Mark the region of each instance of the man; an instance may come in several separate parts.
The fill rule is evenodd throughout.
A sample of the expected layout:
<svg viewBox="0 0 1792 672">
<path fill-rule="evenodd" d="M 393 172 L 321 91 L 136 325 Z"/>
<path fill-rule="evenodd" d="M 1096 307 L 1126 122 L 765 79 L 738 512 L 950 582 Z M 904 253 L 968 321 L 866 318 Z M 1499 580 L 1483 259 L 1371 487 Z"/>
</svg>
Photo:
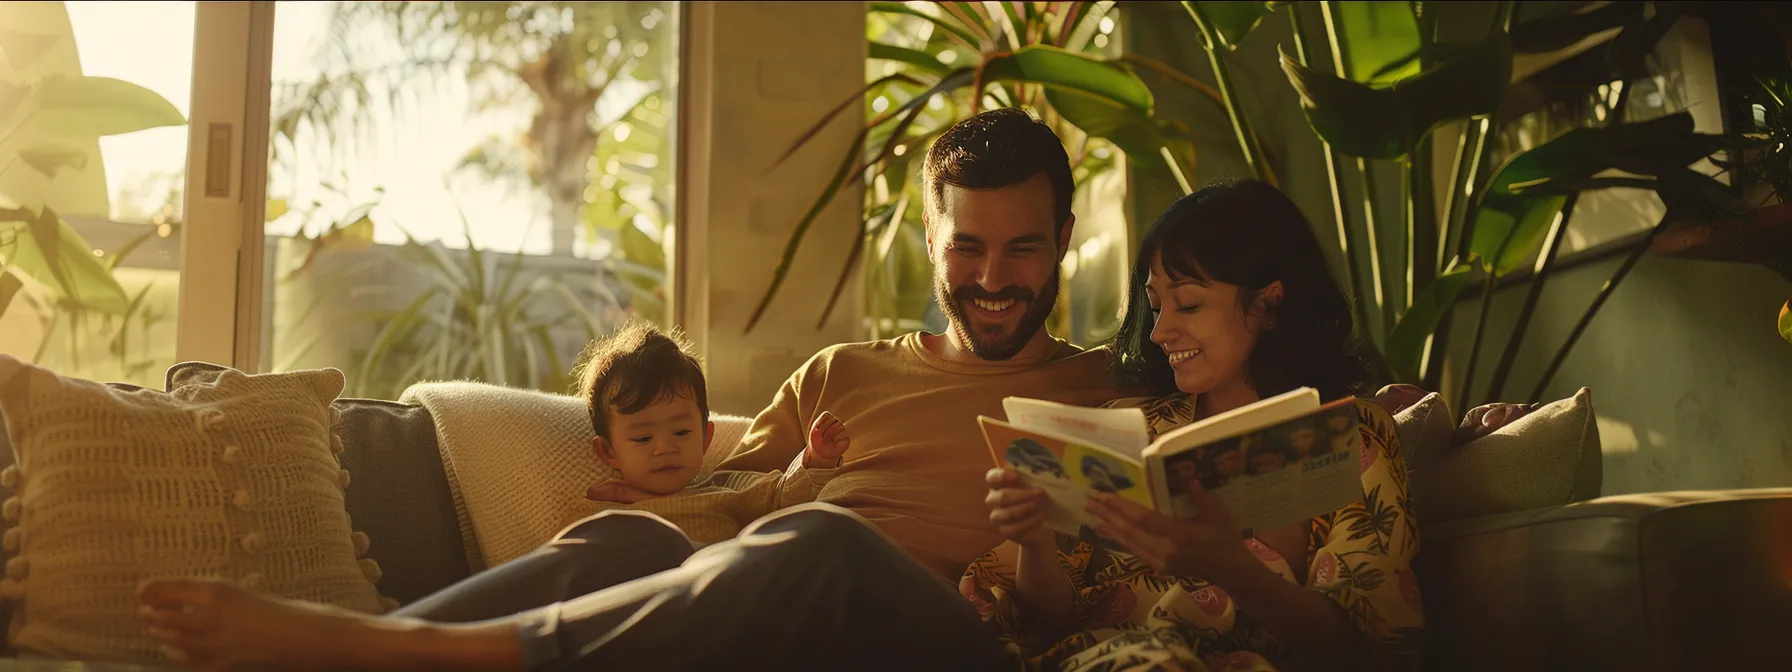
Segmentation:
<svg viewBox="0 0 1792 672">
<path fill-rule="evenodd" d="M 476 576 L 401 611 L 402 619 L 377 620 L 260 599 L 215 582 L 165 581 L 145 585 L 146 621 L 175 658 L 204 666 L 275 661 L 330 667 L 388 668 L 555 669 L 624 665 L 667 669 L 760 666 L 769 668 L 966 669 L 988 666 L 997 651 L 972 609 L 951 586 L 973 558 L 1002 541 L 988 520 L 984 474 L 993 464 L 975 417 L 1002 415 L 1002 398 L 1020 395 L 1089 406 L 1113 398 L 1103 351 L 1085 351 L 1050 336 L 1042 329 L 1059 291 L 1059 268 L 1073 230 L 1071 173 L 1067 154 L 1054 132 L 1019 109 L 999 109 L 960 122 L 937 139 L 926 156 L 924 217 L 937 297 L 950 323 L 948 332 L 828 347 L 789 378 L 722 469 L 768 471 L 784 467 L 805 448 L 807 429 L 824 410 L 851 424 L 854 441 L 836 475 L 817 499 L 826 504 L 764 519 L 737 538 L 692 554 L 687 541 L 656 518 L 608 514 L 584 521 L 538 552 Z"/>
<path fill-rule="evenodd" d="M 924 166 L 924 212 L 936 297 L 951 326 L 944 335 L 917 333 L 886 341 L 833 346 L 816 355 L 785 384 L 745 438 L 741 450 L 719 468 L 767 471 L 787 465 L 804 446 L 803 433 L 815 415 L 828 410 L 852 427 L 855 445 L 835 478 L 818 498 L 864 516 L 941 577 L 955 582 L 972 559 L 1002 541 L 987 519 L 985 473 L 993 464 L 975 417 L 1002 417 L 1003 397 L 1025 396 L 1090 406 L 1113 398 L 1103 351 L 1082 351 L 1047 334 L 1043 328 L 1059 290 L 1059 268 L 1075 223 L 1070 208 L 1073 187 L 1067 154 L 1051 130 L 1018 109 L 998 109 L 969 119 L 948 130 L 931 147 Z"/>
</svg>

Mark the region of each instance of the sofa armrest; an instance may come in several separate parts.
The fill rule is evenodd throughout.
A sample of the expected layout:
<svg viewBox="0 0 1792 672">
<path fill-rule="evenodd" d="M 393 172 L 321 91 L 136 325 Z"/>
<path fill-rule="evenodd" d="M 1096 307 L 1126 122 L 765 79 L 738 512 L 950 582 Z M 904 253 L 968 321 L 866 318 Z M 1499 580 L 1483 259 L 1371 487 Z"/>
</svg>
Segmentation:
<svg viewBox="0 0 1792 672">
<path fill-rule="evenodd" d="M 1590 670 L 1770 669 L 1792 655 L 1792 517 L 1792 488 L 1658 493 L 1607 497 L 1566 506 L 1479 517 L 1424 527 L 1416 569 L 1420 578 L 1428 621 L 1425 668 L 1429 670 Z"/>
</svg>

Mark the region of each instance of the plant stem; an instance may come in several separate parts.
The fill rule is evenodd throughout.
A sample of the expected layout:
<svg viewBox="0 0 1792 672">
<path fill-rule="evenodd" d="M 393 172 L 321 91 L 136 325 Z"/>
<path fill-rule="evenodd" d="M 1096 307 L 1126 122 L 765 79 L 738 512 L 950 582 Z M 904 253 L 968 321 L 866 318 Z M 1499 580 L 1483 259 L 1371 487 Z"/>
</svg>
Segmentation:
<svg viewBox="0 0 1792 672">
<path fill-rule="evenodd" d="M 1356 162 L 1363 189 L 1362 203 L 1364 214 L 1365 246 L 1368 253 L 1373 300 L 1382 316 L 1379 333 L 1383 337 L 1392 330 L 1394 323 L 1392 306 L 1387 299 L 1381 262 L 1375 203 L 1377 192 L 1371 165 L 1365 158 L 1357 157 Z M 1335 74 L 1342 78 L 1348 78 L 1347 46 L 1344 41 L 1340 18 L 1333 2 L 1325 2 L 1320 5 L 1326 28 Z"/>
<path fill-rule="evenodd" d="M 1502 395 L 1543 290 L 1551 273 L 1579 196 L 1579 192 L 1568 195 L 1554 225 L 1548 235 L 1545 250 L 1534 267 L 1534 276 L 1528 285 L 1525 300 L 1515 321 L 1504 351 L 1491 379 L 1486 403 L 1494 403 Z"/>
<path fill-rule="evenodd" d="M 1222 53 L 1225 47 L 1209 37 L 1204 46 L 1219 90 L 1237 141 L 1246 162 L 1254 177 L 1274 183 L 1273 178 L 1268 177 L 1259 148 L 1251 141 L 1255 134 L 1248 118 L 1242 113 L 1234 83 Z M 1204 35 L 1213 35 L 1213 30 L 1208 26 L 1192 2 L 1184 1 L 1183 5 Z"/>
<path fill-rule="evenodd" d="M 1619 285 L 1650 249 L 1650 242 L 1670 221 L 1670 213 L 1664 215 L 1645 240 L 1639 241 L 1610 279 L 1606 282 L 1570 333 L 1544 372 L 1529 396 L 1528 403 L 1538 403 L 1549 384 L 1597 313 Z"/>
<path fill-rule="evenodd" d="M 1389 298 L 1384 279 L 1387 274 L 1383 268 L 1380 251 L 1376 198 L 1378 190 L 1372 164 L 1366 159 L 1359 157 L 1356 160 L 1363 193 L 1363 206 L 1366 236 L 1366 245 L 1369 256 L 1373 296 L 1381 315 L 1381 332 L 1384 336 L 1392 331 L 1396 321 L 1394 304 Z"/>
<path fill-rule="evenodd" d="M 1440 254 L 1433 176 L 1430 137 L 1419 142 L 1403 164 L 1408 194 L 1405 205 L 1405 217 L 1407 226 L 1406 255 L 1406 284 L 1401 313 L 1411 307 L 1416 291 L 1430 285 L 1439 272 Z"/>
<path fill-rule="evenodd" d="M 1470 207 L 1481 165 L 1487 160 L 1487 131 L 1491 124 L 1491 119 L 1483 117 L 1468 119 L 1458 145 L 1444 208 L 1444 238 L 1441 249 L 1440 269 L 1456 263 L 1467 263 L 1470 254 L 1465 241 L 1466 232 L 1472 228 L 1471 216 L 1474 211 Z M 1428 353 L 1422 361 L 1441 363 L 1447 358 L 1449 340 L 1455 321 L 1451 313 L 1440 322 L 1428 347 Z M 1421 385 L 1424 389 L 1442 391 L 1443 366 L 1428 367 L 1422 376 Z M 1467 397 L 1455 399 L 1459 406 Z"/>
<path fill-rule="evenodd" d="M 1481 351 L 1493 303 L 1494 295 L 1497 289 L 1497 277 L 1488 268 L 1483 280 L 1481 303 L 1477 316 L 1462 382 L 1453 408 L 1466 411 L 1467 404 L 1472 397 L 1472 390 Z"/>
<path fill-rule="evenodd" d="M 1447 237 L 1444 248 L 1446 257 L 1454 250 L 1455 258 L 1464 261 L 1468 258 L 1470 237 L 1472 231 L 1474 210 L 1470 208 L 1482 167 L 1488 157 L 1488 138 L 1492 123 L 1491 117 L 1480 117 L 1467 120 L 1456 154 L 1456 161 L 1450 180 L 1450 190 L 1446 195 L 1445 210 Z"/>
<path fill-rule="evenodd" d="M 1349 225 L 1344 192 L 1340 179 L 1343 168 L 1341 155 L 1323 138 L 1319 138 L 1325 155 L 1325 165 L 1341 258 L 1347 274 L 1349 296 L 1355 309 L 1358 328 L 1365 336 L 1372 328 L 1372 321 L 1368 306 L 1368 297 L 1364 296 L 1361 268 L 1354 258 L 1353 253 L 1357 246 L 1354 233 Z M 1304 66 L 1311 67 L 1300 15 L 1301 4 L 1292 4 L 1287 7 L 1297 59 Z"/>
<path fill-rule="evenodd" d="M 1533 389 L 1529 397 L 1529 404 L 1538 402 L 1547 387 L 1584 331 L 1620 282 L 1624 279 L 1649 249 L 1649 243 L 1671 220 L 1671 209 L 1650 231 L 1648 238 L 1638 244 L 1611 278 L 1606 282 L 1558 350 Z M 1633 88 L 1628 81 L 1620 81 L 1616 98 L 1608 115 L 1608 127 L 1614 127 L 1625 123 L 1628 100 Z M 1540 285 L 1548 269 L 1540 263 L 1538 275 L 1534 283 Z M 1561 225 L 1566 226 L 1566 217 L 1575 200 L 1572 195 L 1564 209 L 1564 219 Z M 1556 241 L 1552 240 L 1551 258 Z M 1533 292 L 1540 292 L 1540 288 L 1534 288 Z"/>
</svg>

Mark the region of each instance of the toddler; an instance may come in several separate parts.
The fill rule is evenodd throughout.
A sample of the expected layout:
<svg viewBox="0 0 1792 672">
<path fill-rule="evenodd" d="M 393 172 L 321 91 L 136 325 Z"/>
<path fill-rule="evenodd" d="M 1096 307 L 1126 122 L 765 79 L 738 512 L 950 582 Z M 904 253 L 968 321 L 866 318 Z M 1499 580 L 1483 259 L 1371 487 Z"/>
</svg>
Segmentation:
<svg viewBox="0 0 1792 672">
<path fill-rule="evenodd" d="M 698 480 L 713 434 L 702 367 L 682 339 L 633 320 L 611 336 L 592 342 L 581 370 L 580 384 L 595 435 L 591 445 L 597 457 L 617 471 L 621 479 L 591 487 L 586 496 L 609 507 L 641 510 L 660 515 L 683 530 L 695 543 L 708 544 L 732 538 L 746 525 L 775 510 L 811 500 L 833 475 L 850 443 L 844 424 L 827 412 L 820 413 L 810 429 L 807 446 L 783 472 L 717 472 Z"/>
</svg>

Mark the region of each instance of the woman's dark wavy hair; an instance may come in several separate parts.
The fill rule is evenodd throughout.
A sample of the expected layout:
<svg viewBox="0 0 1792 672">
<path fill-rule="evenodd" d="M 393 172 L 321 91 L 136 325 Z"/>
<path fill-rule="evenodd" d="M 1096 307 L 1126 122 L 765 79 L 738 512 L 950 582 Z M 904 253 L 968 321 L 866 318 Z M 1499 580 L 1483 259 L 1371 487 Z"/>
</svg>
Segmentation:
<svg viewBox="0 0 1792 672">
<path fill-rule="evenodd" d="M 1143 238 L 1131 277 L 1127 308 L 1111 350 L 1113 371 L 1118 384 L 1162 395 L 1178 392 L 1165 352 L 1149 340 L 1154 321 L 1145 290 L 1152 260 L 1161 254 L 1165 271 L 1175 280 L 1187 278 L 1205 283 L 1214 281 L 1240 286 L 1239 305 L 1248 310 L 1257 293 L 1275 281 L 1283 282 L 1283 299 L 1273 310 L 1274 326 L 1260 333 L 1246 365 L 1250 382 L 1259 396 L 1268 397 L 1304 386 L 1316 388 L 1324 400 L 1356 395 L 1368 376 L 1367 366 L 1356 353 L 1351 306 L 1335 280 L 1311 226 L 1295 204 L 1278 189 L 1260 181 L 1247 179 L 1214 184 L 1175 201 L 1152 225 Z"/>
</svg>

